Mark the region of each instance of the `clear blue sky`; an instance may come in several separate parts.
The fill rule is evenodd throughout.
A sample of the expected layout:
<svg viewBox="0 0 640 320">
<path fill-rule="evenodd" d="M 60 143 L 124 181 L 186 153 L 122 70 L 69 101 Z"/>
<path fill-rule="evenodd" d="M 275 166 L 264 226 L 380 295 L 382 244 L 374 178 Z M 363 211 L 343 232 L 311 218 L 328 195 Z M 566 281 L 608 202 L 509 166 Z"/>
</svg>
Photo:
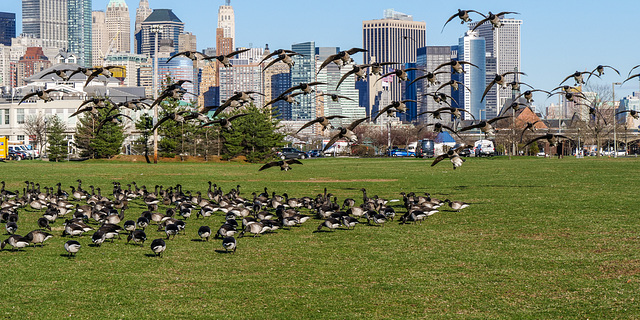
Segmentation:
<svg viewBox="0 0 640 320">
<path fill-rule="evenodd" d="M 459 9 L 473 9 L 483 12 L 517 11 L 521 14 L 509 16 L 524 20 L 521 31 L 521 68 L 528 75 L 521 80 L 537 88 L 549 90 L 555 87 L 568 75 L 576 71 L 592 70 L 599 64 L 607 64 L 619 69 L 623 77 L 608 70 L 601 80 L 591 82 L 609 86 L 614 82 L 622 82 L 631 68 L 640 63 L 640 45 L 637 34 L 637 18 L 640 11 L 640 0 L 583 1 L 573 0 L 506 1 L 502 0 L 462 1 L 405 0 L 401 1 L 366 0 L 279 1 L 230 0 L 235 12 L 236 26 L 236 46 L 261 47 L 268 43 L 271 49 L 288 48 L 295 42 L 315 41 L 316 46 L 338 46 L 344 49 L 362 46 L 362 21 L 382 18 L 384 8 L 393 8 L 397 11 L 413 15 L 414 20 L 427 22 L 427 45 L 449 45 L 456 44 L 467 28 L 455 20 L 449 23 L 442 34 L 440 30 L 446 19 Z M 185 30 L 196 34 L 199 49 L 215 46 L 215 33 L 218 6 L 224 4 L 224 0 L 189 0 L 183 1 L 149 0 L 152 9 L 171 8 L 185 23 Z M 18 33 L 21 29 L 21 0 L 1 0 L 0 11 L 16 12 L 18 19 Z M 616 96 L 620 97 L 640 90 L 638 80 L 633 80 L 616 89 Z M 542 106 L 558 100 L 553 98 L 545 102 L 546 95 L 535 96 L 535 105 Z M 133 23 L 139 0 L 127 0 Z M 105 10 L 108 0 L 93 0 L 94 10 Z"/>
</svg>

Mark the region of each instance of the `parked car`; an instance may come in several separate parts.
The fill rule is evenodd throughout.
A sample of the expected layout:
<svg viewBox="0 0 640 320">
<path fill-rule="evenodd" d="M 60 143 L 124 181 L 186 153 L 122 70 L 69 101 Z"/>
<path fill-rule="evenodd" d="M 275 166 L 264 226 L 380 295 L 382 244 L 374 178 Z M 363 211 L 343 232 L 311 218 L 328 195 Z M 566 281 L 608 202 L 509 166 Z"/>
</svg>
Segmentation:
<svg viewBox="0 0 640 320">
<path fill-rule="evenodd" d="M 415 156 L 421 158 L 426 157 L 430 158 L 435 156 L 435 144 L 434 140 L 429 139 L 425 139 L 423 140 L 419 140 L 417 143 L 416 151 L 415 152 Z"/>
<path fill-rule="evenodd" d="M 9 159 L 19 161 L 24 159 L 28 157 L 29 156 L 25 153 L 19 150 L 10 148 L 9 151 Z"/>
<path fill-rule="evenodd" d="M 474 143 L 474 153 L 476 157 L 487 156 L 494 156 L 495 154 L 495 148 L 493 142 L 490 140 L 479 140 Z"/>
<path fill-rule="evenodd" d="M 394 149 L 389 151 L 389 156 L 394 157 L 406 157 L 410 156 L 408 151 L 405 149 Z"/>
<path fill-rule="evenodd" d="M 285 147 L 287 148 L 283 148 L 278 152 L 278 156 L 282 159 L 304 159 L 309 158 L 309 155 L 306 153 L 297 149 L 293 148 Z"/>
<path fill-rule="evenodd" d="M 463 157 L 470 157 L 472 152 L 471 148 L 465 148 L 461 150 L 458 154 Z"/>
<path fill-rule="evenodd" d="M 307 153 L 309 156 L 310 157 L 324 157 L 322 150 L 317 149 L 313 149 L 315 150 L 312 150 Z"/>
</svg>

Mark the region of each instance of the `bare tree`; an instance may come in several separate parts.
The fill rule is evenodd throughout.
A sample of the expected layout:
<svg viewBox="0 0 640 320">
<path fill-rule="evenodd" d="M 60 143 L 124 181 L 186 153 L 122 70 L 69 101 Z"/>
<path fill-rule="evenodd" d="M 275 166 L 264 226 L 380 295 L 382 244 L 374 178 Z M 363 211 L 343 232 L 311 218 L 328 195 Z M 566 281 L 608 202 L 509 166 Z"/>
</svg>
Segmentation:
<svg viewBox="0 0 640 320">
<path fill-rule="evenodd" d="M 605 85 L 593 85 L 589 84 L 584 90 L 585 95 L 593 94 L 592 101 L 582 102 L 588 105 L 578 105 L 577 113 L 588 116 L 585 128 L 593 139 L 598 149 L 597 156 L 601 156 L 602 144 L 602 138 L 607 136 L 613 132 L 614 125 L 616 125 L 613 115 L 615 114 L 615 108 L 614 103 L 612 100 L 612 91 L 610 87 Z"/>
<path fill-rule="evenodd" d="M 46 141 L 46 132 L 47 126 L 46 119 L 40 112 L 36 115 L 31 115 L 26 118 L 24 124 L 24 130 L 34 141 L 38 149 L 40 154 L 42 154 L 42 149 Z"/>
</svg>

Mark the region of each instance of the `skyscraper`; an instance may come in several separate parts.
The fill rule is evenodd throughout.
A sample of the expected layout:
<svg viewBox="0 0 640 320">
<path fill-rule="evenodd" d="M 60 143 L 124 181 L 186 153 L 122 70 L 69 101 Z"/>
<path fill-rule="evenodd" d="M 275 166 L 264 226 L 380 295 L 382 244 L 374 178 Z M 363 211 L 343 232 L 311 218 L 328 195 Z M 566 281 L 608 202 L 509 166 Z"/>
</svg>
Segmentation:
<svg viewBox="0 0 640 320">
<path fill-rule="evenodd" d="M 475 30 L 479 36 L 484 38 L 486 43 L 487 60 L 486 83 L 488 85 L 493 80 L 496 73 L 500 74 L 512 71 L 520 71 L 520 27 L 523 21 L 514 19 L 501 19 L 502 27 L 493 29 L 492 24 L 488 22 L 481 25 Z M 500 109 L 506 102 L 512 98 L 512 90 L 509 88 L 499 88 L 495 85 L 488 93 L 485 99 L 486 100 L 487 118 L 496 117 Z M 511 75 L 506 78 L 508 82 L 514 81 L 515 77 Z M 476 23 L 469 23 L 470 28 L 475 27 Z"/>
<path fill-rule="evenodd" d="M 68 0 L 68 51 L 74 53 L 78 56 L 78 64 L 84 66 L 90 66 L 92 62 L 92 34 L 91 30 L 92 24 L 92 0 Z"/>
<path fill-rule="evenodd" d="M 43 45 L 46 47 L 53 47 L 63 49 L 68 48 L 68 5 L 67 0 L 22 0 L 22 33 L 39 39 L 43 39 Z"/>
<path fill-rule="evenodd" d="M 485 55 L 486 53 L 485 38 L 479 37 L 477 32 L 467 31 L 466 36 L 459 38 L 458 53 L 458 60 L 469 62 L 477 66 L 478 68 L 465 64 L 464 67 L 465 72 L 462 77 L 465 85 L 469 87 L 470 91 L 462 88 L 458 90 L 458 103 L 468 112 L 472 114 L 477 119 L 487 119 L 485 101 L 480 102 L 485 87 L 486 71 L 486 64 Z M 464 119 L 468 121 L 471 117 L 464 113 Z"/>
<path fill-rule="evenodd" d="M 419 49 L 418 48 L 417 67 L 430 71 L 432 71 L 440 65 L 450 61 L 452 57 L 452 51 L 450 46 L 427 46 Z M 417 91 L 418 108 L 417 113 L 422 113 L 428 111 L 433 111 L 441 107 L 446 106 L 446 104 L 437 104 L 431 96 L 424 96 L 424 94 L 435 92 L 438 89 L 439 85 L 432 85 L 428 86 L 429 82 L 425 79 L 421 80 L 418 80 L 415 84 Z M 436 76 L 439 82 L 445 83 L 451 80 L 451 73 L 443 73 Z M 419 122 L 428 122 L 432 118 L 426 114 L 419 117 Z M 450 95 L 450 88 L 444 88 L 440 91 Z M 442 120 L 446 120 L 444 116 Z"/>
<path fill-rule="evenodd" d="M 124 0 L 111 0 L 108 5 L 106 11 L 106 26 L 108 34 L 109 43 L 112 51 L 117 52 L 130 52 L 130 16 L 128 7 Z"/>
<path fill-rule="evenodd" d="M 389 9 L 385 10 L 383 19 L 363 21 L 363 48 L 367 50 L 364 54 L 364 63 L 380 62 L 415 63 L 417 56 L 417 49 L 425 46 L 426 40 L 426 22 L 413 21 L 412 16 Z M 401 86 L 395 77 L 378 81 L 377 76 L 369 77 L 370 88 L 369 86 L 369 110 L 379 108 L 376 101 L 381 101 L 375 97 L 383 91 L 383 87 L 388 88 L 391 100 L 399 100 L 402 98 L 401 91 Z M 400 68 L 401 64 L 392 67 Z"/>
<path fill-rule="evenodd" d="M 7 46 L 11 46 L 11 38 L 16 38 L 16 20 L 15 13 L 0 12 L 0 44 Z"/>
<path fill-rule="evenodd" d="M 292 45 L 291 51 L 292 50 L 302 55 L 300 55 L 293 57 L 295 64 L 291 69 L 291 85 L 296 86 L 302 83 L 308 83 L 316 81 L 316 70 L 315 47 L 315 42 L 305 42 Z M 316 114 L 316 92 L 296 96 L 297 104 L 291 104 L 291 119 L 282 118 L 286 120 L 311 120 L 315 118 Z"/>
<path fill-rule="evenodd" d="M 170 40 L 172 43 L 173 50 L 170 54 L 174 54 L 178 52 L 179 46 L 179 36 L 184 30 L 184 23 L 169 9 L 154 9 L 153 11 L 141 25 L 141 29 L 139 33 L 141 41 L 140 44 L 141 54 L 145 54 L 153 58 L 155 55 L 154 49 L 155 43 L 155 33 L 152 32 L 154 27 L 160 27 L 162 32 L 158 34 L 158 40 Z"/>
<path fill-rule="evenodd" d="M 230 4 L 230 0 L 226 0 L 225 5 L 219 6 L 218 17 L 218 21 L 217 28 L 223 29 L 223 37 L 232 39 L 230 45 L 232 49 L 235 48 L 235 20 L 233 7 Z"/>
<path fill-rule="evenodd" d="M 136 15 L 134 35 L 134 49 L 137 53 L 141 53 L 141 39 L 139 39 L 140 31 L 142 27 L 142 23 L 152 12 L 151 7 L 150 9 L 148 0 L 140 0 L 138 8 L 136 10 Z"/>
<path fill-rule="evenodd" d="M 103 11 L 93 11 L 92 14 L 92 65 L 97 66 L 102 65 L 105 57 L 108 53 L 109 43 L 108 35 L 106 27 L 106 13 Z"/>
</svg>

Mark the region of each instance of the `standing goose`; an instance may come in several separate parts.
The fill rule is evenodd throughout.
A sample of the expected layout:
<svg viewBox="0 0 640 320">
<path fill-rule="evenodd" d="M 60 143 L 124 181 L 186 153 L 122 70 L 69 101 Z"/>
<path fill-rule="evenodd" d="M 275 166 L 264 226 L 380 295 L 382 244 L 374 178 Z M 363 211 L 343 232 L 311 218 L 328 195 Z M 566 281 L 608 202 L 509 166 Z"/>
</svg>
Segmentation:
<svg viewBox="0 0 640 320">
<path fill-rule="evenodd" d="M 198 230 L 198 234 L 201 238 L 206 240 L 207 241 L 209 240 L 209 236 L 210 238 L 212 232 L 210 227 L 208 226 L 201 226 Z"/>
<path fill-rule="evenodd" d="M 104 230 L 98 229 L 92 236 L 92 242 L 93 242 L 95 246 L 101 246 L 101 245 L 106 239 L 106 234 Z"/>
<path fill-rule="evenodd" d="M 356 224 L 360 223 L 359 222 L 357 218 L 346 215 L 345 215 L 341 217 L 342 221 L 342 224 L 349 229 L 354 229 Z"/>
<path fill-rule="evenodd" d="M 123 224 L 123 228 L 130 233 L 136 230 L 136 222 L 132 220 L 128 220 Z"/>
<path fill-rule="evenodd" d="M 165 232 L 167 236 L 167 240 L 169 239 L 171 235 L 173 235 L 173 239 L 175 239 L 175 236 L 178 234 L 180 230 L 177 224 L 169 224 L 165 226 Z"/>
<path fill-rule="evenodd" d="M 13 234 L 18 230 L 18 226 L 16 222 L 7 222 L 5 227 L 8 234 L 12 235 Z"/>
<path fill-rule="evenodd" d="M 444 202 L 447 203 L 448 203 L 449 207 L 458 212 L 461 212 L 459 211 L 466 208 L 470 205 L 466 203 L 461 201 L 452 201 L 448 199 L 445 199 Z"/>
<path fill-rule="evenodd" d="M 8 244 L 12 246 L 12 251 L 16 249 L 20 249 L 25 247 L 29 245 L 29 240 L 24 237 L 17 235 L 13 235 L 1 243 L 0 248 L 0 250 L 4 250 L 5 246 Z"/>
<path fill-rule="evenodd" d="M 149 219 L 148 219 L 145 217 L 139 217 L 136 222 L 137 226 L 143 230 L 144 232 L 145 228 L 149 225 Z"/>
<path fill-rule="evenodd" d="M 227 252 L 230 250 L 234 253 L 235 253 L 237 246 L 237 242 L 235 238 L 233 237 L 227 237 L 223 239 L 222 244 L 222 245 L 226 252 Z"/>
<path fill-rule="evenodd" d="M 330 230 L 333 231 L 338 228 L 339 228 L 341 224 L 339 220 L 334 218 L 328 218 L 317 227 L 318 232 L 319 231 L 323 228 L 321 227 L 326 227 Z"/>
<path fill-rule="evenodd" d="M 51 226 L 50 228 L 49 222 L 46 218 L 42 217 L 40 218 L 39 218 L 37 222 L 38 226 L 42 229 L 46 229 L 50 231 L 51 231 Z"/>
<path fill-rule="evenodd" d="M 127 238 L 127 244 L 132 239 L 134 244 L 140 243 L 141 248 L 146 240 L 146 235 L 144 231 L 140 230 L 134 230 Z"/>
<path fill-rule="evenodd" d="M 69 257 L 75 256 L 80 249 L 81 248 L 81 244 L 78 241 L 74 240 L 68 240 L 64 245 L 65 250 L 69 253 Z"/>
<path fill-rule="evenodd" d="M 158 239 L 153 240 L 150 246 L 151 249 L 157 257 L 158 256 L 162 257 L 163 252 L 166 250 L 166 245 L 164 240 L 160 238 Z"/>
<path fill-rule="evenodd" d="M 35 247 L 38 243 L 41 246 L 43 246 L 43 243 L 47 240 L 53 237 L 53 235 L 39 230 L 35 230 L 30 232 L 24 237 L 29 241 L 29 242 L 34 244 Z"/>
</svg>

